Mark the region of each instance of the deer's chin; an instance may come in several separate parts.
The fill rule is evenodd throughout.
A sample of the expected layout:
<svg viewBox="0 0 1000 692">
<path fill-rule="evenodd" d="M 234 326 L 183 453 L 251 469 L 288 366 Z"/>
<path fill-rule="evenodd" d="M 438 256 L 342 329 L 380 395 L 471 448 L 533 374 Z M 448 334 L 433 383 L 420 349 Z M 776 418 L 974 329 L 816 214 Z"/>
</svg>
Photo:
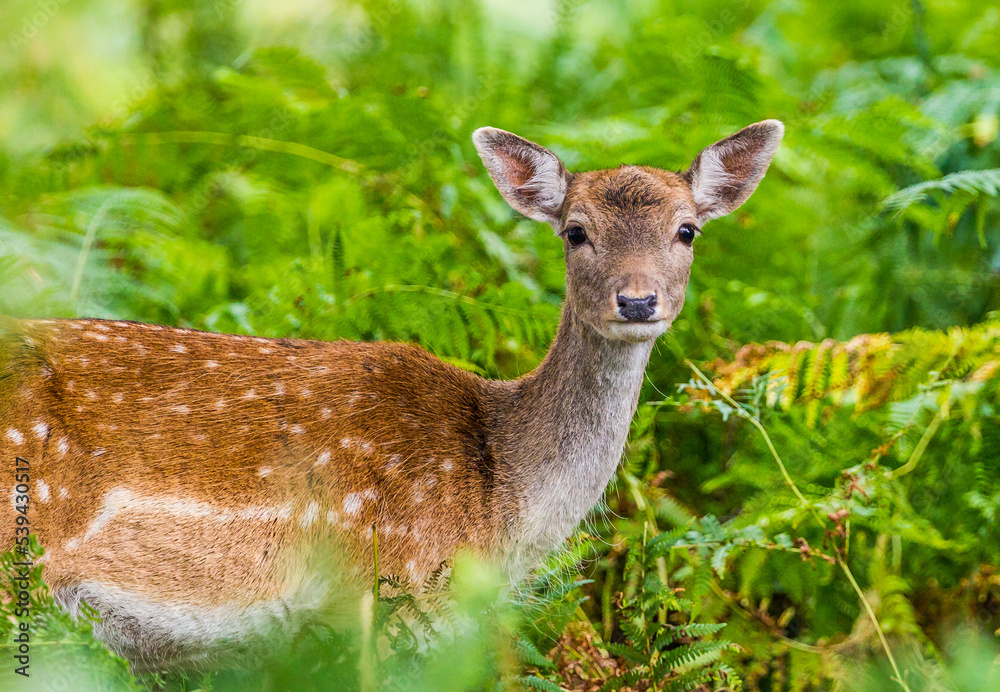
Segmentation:
<svg viewBox="0 0 1000 692">
<path fill-rule="evenodd" d="M 654 340 L 666 332 L 670 325 L 670 320 L 664 319 L 642 322 L 631 322 L 612 320 L 605 322 L 601 330 L 606 338 L 636 343 Z"/>
</svg>

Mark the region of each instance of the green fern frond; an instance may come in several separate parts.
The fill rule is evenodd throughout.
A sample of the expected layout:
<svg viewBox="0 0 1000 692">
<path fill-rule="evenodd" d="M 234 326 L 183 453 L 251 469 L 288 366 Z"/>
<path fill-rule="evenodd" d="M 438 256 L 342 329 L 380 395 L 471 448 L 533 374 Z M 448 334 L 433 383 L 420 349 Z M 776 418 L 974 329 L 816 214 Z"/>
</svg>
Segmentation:
<svg viewBox="0 0 1000 692">
<path fill-rule="evenodd" d="M 649 679 L 649 671 L 644 666 L 618 675 L 611 678 L 599 688 L 599 692 L 611 692 L 622 689 L 623 687 L 632 686 Z"/>
<path fill-rule="evenodd" d="M 520 684 L 528 688 L 545 692 L 565 692 L 564 688 L 546 679 L 535 676 L 520 676 L 516 679 Z"/>
<path fill-rule="evenodd" d="M 521 636 L 517 636 L 514 640 L 514 645 L 520 655 L 523 662 L 534 667 L 542 669 L 552 668 L 554 665 L 531 641 Z"/>
<path fill-rule="evenodd" d="M 726 627 L 726 623 L 690 623 L 692 624 L 678 626 L 678 629 L 687 636 L 694 637 L 701 637 L 717 633 Z"/>
<path fill-rule="evenodd" d="M 927 181 L 904 188 L 891 195 L 882 201 L 881 208 L 885 210 L 899 212 L 914 204 L 922 202 L 929 193 L 936 191 L 950 193 L 959 190 L 975 195 L 984 194 L 993 197 L 1000 195 L 1000 168 L 993 169 L 961 171 L 949 174 L 937 180 Z"/>
<path fill-rule="evenodd" d="M 608 643 L 604 646 L 609 652 L 616 656 L 623 658 L 631 663 L 635 665 L 641 665 L 648 664 L 649 660 L 648 652 L 640 651 L 636 650 L 633 646 L 629 645 L 613 643 Z M 638 630 L 633 629 L 632 634 L 639 634 Z"/>
</svg>

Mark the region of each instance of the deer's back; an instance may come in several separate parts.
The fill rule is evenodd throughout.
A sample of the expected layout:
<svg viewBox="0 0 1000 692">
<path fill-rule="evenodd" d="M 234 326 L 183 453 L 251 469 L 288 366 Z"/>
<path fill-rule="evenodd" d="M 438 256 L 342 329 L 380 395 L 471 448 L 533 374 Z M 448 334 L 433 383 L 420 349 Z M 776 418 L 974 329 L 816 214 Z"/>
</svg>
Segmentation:
<svg viewBox="0 0 1000 692">
<path fill-rule="evenodd" d="M 324 599 L 333 584 L 371 584 L 372 528 L 378 533 L 380 572 L 418 584 L 462 545 L 489 554 L 497 541 L 504 500 L 496 490 L 498 470 L 489 439 L 488 383 L 408 345 L 263 339 L 102 320 L 42 320 L 15 324 L 3 337 L 0 369 L 0 431 L 6 508 L 0 515 L 5 545 L 12 543 L 16 510 L 15 457 L 28 461 L 28 519 L 47 551 L 46 577 L 71 607 L 80 598 L 156 610 L 159 623 L 177 630 L 161 612 L 165 607 L 177 622 L 191 622 L 214 607 L 232 625 L 234 614 L 267 621 L 269 606 Z M 191 635 L 210 637 L 205 625 Z"/>
</svg>

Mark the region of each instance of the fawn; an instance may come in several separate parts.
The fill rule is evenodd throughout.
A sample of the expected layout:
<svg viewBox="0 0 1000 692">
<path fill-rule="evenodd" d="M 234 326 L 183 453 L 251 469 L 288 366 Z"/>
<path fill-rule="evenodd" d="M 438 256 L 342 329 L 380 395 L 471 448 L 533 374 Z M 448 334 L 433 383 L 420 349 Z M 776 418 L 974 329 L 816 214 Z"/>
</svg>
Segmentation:
<svg viewBox="0 0 1000 692">
<path fill-rule="evenodd" d="M 372 532 L 377 532 L 381 573 L 394 575 L 417 587 L 459 549 L 472 550 L 516 581 L 567 537 L 599 499 L 619 463 L 651 349 L 682 308 L 693 256 L 692 243 L 706 221 L 733 211 L 750 196 L 766 172 L 784 131 L 780 121 L 755 123 L 703 150 L 683 174 L 638 165 L 571 174 L 551 151 L 499 128 L 480 128 L 473 141 L 499 192 L 517 212 L 552 225 L 565 246 L 567 295 L 554 343 L 538 369 L 514 381 L 486 381 L 409 345 L 254 338 L 120 321 L 77 319 L 8 321 L 0 337 L 0 455 L 6 469 L 0 492 L 9 501 L 0 515 L 2 547 L 26 542 L 25 520 L 46 549 L 44 573 L 59 603 L 77 614 L 83 601 L 100 612 L 95 634 L 140 669 L 201 665 L 228 647 L 246 645 L 276 629 L 289 635 L 316 612 L 329 612 L 373 583 Z"/>
</svg>

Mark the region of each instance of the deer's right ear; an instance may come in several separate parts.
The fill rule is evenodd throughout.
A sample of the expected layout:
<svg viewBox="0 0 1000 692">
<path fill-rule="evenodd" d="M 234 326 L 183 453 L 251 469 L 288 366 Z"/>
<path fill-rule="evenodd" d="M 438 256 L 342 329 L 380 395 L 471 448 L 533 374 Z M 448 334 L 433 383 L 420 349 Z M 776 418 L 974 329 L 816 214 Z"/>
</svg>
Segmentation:
<svg viewBox="0 0 1000 692">
<path fill-rule="evenodd" d="M 476 129 L 472 137 L 477 150 L 497 189 L 515 210 L 534 220 L 546 222 L 556 227 L 558 223 L 567 188 L 568 174 L 560 160 L 547 149 L 511 133 L 490 127 Z"/>
</svg>

